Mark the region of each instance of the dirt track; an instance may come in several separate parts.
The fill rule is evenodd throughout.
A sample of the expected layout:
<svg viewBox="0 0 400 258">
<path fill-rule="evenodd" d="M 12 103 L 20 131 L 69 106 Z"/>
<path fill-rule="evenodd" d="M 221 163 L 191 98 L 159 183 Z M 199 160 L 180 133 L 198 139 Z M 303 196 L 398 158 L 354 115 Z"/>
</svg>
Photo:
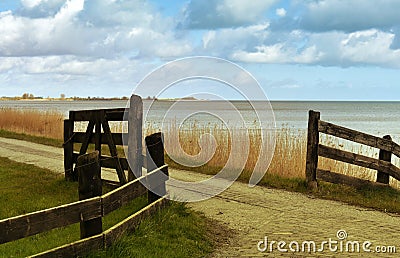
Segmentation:
<svg viewBox="0 0 400 258">
<path fill-rule="evenodd" d="M 395 246 L 400 254 L 400 217 L 384 213 L 352 206 L 337 202 L 310 198 L 305 195 L 261 187 L 250 188 L 244 183 L 235 183 L 229 189 L 218 196 L 208 200 L 190 204 L 193 209 L 201 212 L 236 232 L 232 238 L 223 242 L 213 256 L 218 257 L 257 257 L 261 256 L 272 257 L 321 257 L 398 257 L 397 253 L 378 253 L 373 251 L 379 246 Z M 0 156 L 50 169 L 58 173 L 63 173 L 63 154 L 62 149 L 15 140 L 0 138 Z M 338 241 L 337 234 L 338 230 L 345 230 L 348 235 L 346 239 L 342 240 L 343 248 L 340 253 L 340 244 L 333 243 L 332 248 L 337 245 L 339 252 L 330 252 L 328 244 L 324 245 L 324 252 L 307 253 L 301 252 L 279 252 L 275 243 L 273 252 L 261 252 L 257 250 L 257 244 L 268 236 L 268 245 L 274 241 L 285 241 L 286 245 L 282 249 L 289 249 L 289 242 L 296 241 L 299 245 L 300 251 L 304 241 L 314 241 L 317 245 L 316 249 L 320 249 L 322 241 Z M 169 170 L 172 177 L 183 180 L 203 180 L 205 176 L 185 171 Z M 347 241 L 359 241 L 361 252 L 346 252 L 346 245 Z M 373 252 L 364 252 L 361 247 L 365 240 L 373 243 L 367 248 Z M 296 243 L 291 244 L 292 249 L 296 249 Z M 107 178 L 116 175 L 107 174 Z M 307 244 L 304 249 L 308 250 Z"/>
</svg>

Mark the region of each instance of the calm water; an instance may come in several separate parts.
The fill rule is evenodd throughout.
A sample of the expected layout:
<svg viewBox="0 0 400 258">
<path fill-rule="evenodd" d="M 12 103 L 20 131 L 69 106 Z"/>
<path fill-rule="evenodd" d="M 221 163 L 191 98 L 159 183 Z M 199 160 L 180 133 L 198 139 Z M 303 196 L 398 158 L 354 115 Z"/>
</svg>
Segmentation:
<svg viewBox="0 0 400 258">
<path fill-rule="evenodd" d="M 313 109 L 321 112 L 321 119 L 327 121 L 358 130 L 376 135 L 390 134 L 400 139 L 400 102 L 361 102 L 311 101 L 271 101 L 276 121 L 277 127 L 289 127 L 297 129 L 305 129 L 307 125 L 308 110 Z M 63 112 L 67 118 L 69 110 L 77 110 L 107 108 L 126 107 L 127 101 L 21 101 L 0 101 L 0 107 L 8 107 L 24 109 L 53 110 Z M 205 107 L 214 109 L 219 111 L 228 123 L 237 123 L 236 118 L 232 111 L 226 110 L 225 106 L 218 102 L 206 101 L 185 101 L 183 105 L 178 107 L 173 116 L 178 116 L 179 121 L 179 114 L 195 112 L 204 109 Z M 168 101 L 160 101 L 150 110 L 152 110 L 148 117 L 152 122 L 157 123 L 174 102 Z M 246 102 L 238 101 L 234 101 L 234 106 L 242 112 L 245 122 L 251 124 L 254 120 L 254 113 L 250 107 Z M 216 119 L 209 115 L 197 114 L 191 118 L 197 121 L 205 120 L 212 121 Z M 144 101 L 145 109 L 149 105 L 150 101 Z"/>
</svg>

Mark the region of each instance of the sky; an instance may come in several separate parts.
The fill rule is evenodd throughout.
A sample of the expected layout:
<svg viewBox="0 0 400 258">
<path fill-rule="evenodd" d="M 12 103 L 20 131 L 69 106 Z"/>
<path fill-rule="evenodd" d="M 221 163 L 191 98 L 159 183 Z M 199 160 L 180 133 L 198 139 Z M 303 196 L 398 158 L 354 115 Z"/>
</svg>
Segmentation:
<svg viewBox="0 0 400 258">
<path fill-rule="evenodd" d="M 72 96 L 113 97 L 129 96 L 140 81 L 149 73 L 161 65 L 176 59 L 194 56 L 211 56 L 226 59 L 239 65 L 251 73 L 271 100 L 400 100 L 400 2 L 396 0 L 251 0 L 192 0 L 186 1 L 168 0 L 0 0 L 0 96 L 20 96 L 25 92 L 44 97 Z M 197 82 L 178 85 L 166 93 L 164 97 L 183 97 L 192 91 L 199 92 L 226 93 L 224 97 L 234 99 L 238 97 L 217 83 Z"/>
</svg>

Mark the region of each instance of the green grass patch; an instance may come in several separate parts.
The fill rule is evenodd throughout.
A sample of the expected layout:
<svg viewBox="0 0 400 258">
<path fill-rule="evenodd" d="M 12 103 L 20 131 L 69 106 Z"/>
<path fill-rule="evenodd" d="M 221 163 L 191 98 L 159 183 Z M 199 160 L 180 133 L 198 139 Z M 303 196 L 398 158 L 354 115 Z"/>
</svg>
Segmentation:
<svg viewBox="0 0 400 258">
<path fill-rule="evenodd" d="M 212 243 L 208 240 L 204 227 L 205 219 L 193 213 L 181 204 L 175 204 L 162 211 L 154 217 L 145 220 L 133 236 L 126 236 L 109 250 L 95 254 L 95 258 L 107 254 L 102 257 L 122 257 L 117 254 L 128 252 L 142 253 L 144 257 L 150 257 L 157 253 L 161 254 L 170 253 L 172 257 L 178 257 L 171 254 L 181 254 L 181 258 L 187 254 L 196 257 L 201 257 L 212 251 Z M 66 182 L 62 174 L 56 174 L 48 170 L 27 164 L 15 162 L 9 159 L 0 157 L 0 219 L 3 219 L 73 202 L 78 200 L 78 184 L 74 182 Z M 80 239 L 79 223 L 62 228 L 59 228 L 15 241 L 0 245 L 0 257 L 24 257 L 42 252 Z M 135 199 L 127 205 L 109 214 L 103 218 L 103 230 L 108 229 L 147 205 L 147 197 L 143 196 Z M 103 189 L 104 193 L 110 189 Z M 150 243 L 148 236 L 152 237 Z M 138 239 L 137 234 L 142 235 Z M 112 256 L 115 251 L 116 255 Z"/>
<path fill-rule="evenodd" d="M 7 218 L 27 213 L 57 206 L 78 200 L 77 183 L 66 182 L 61 175 L 56 174 L 48 170 L 40 168 L 27 164 L 15 162 L 8 159 L 0 157 L 0 219 Z M 23 257 L 37 253 L 79 239 L 79 224 L 60 229 L 57 229 L 33 236 L 8 243 L 0 245 L 0 257 Z"/>
<path fill-rule="evenodd" d="M 18 133 L 5 130 L 0 130 L 0 137 L 15 139 L 27 141 L 35 143 L 42 144 L 55 147 L 59 147 L 61 148 L 63 144 L 63 140 L 50 138 L 39 136 L 35 136 L 22 133 Z"/>
<path fill-rule="evenodd" d="M 114 245 L 106 250 L 93 253 L 86 257 L 138 257 L 136 258 L 144 257 L 169 257 L 173 258 L 178 257 L 204 257 L 213 251 L 213 244 L 207 235 L 207 227 L 206 220 L 198 214 L 191 211 L 182 203 L 173 203 L 167 208 L 162 210 L 150 219 L 145 219 L 135 231 L 131 235 L 126 235 Z"/>
<path fill-rule="evenodd" d="M 400 191 L 396 189 L 392 188 L 388 186 L 365 186 L 356 188 L 349 186 L 337 184 L 333 184 L 319 181 L 318 191 L 313 195 L 320 198 L 335 200 L 344 202 L 350 204 L 392 213 L 400 213 Z"/>
<path fill-rule="evenodd" d="M 0 198 L 0 219 L 19 215 L 60 205 L 78 200 L 77 183 L 66 182 L 63 178 L 63 175 L 53 173 L 52 171 L 44 169 L 31 165 L 12 161 L 6 158 L 0 157 L 0 189 L 1 193 Z"/>
<path fill-rule="evenodd" d="M 286 178 L 276 175 L 266 174 L 260 183 L 260 185 L 296 192 L 298 192 L 314 196 L 318 198 L 339 201 L 358 206 L 375 209 L 386 212 L 396 213 L 400 213 L 400 191 L 389 186 L 372 186 L 354 187 L 338 184 L 334 184 L 322 181 L 318 181 L 318 190 L 314 191 L 310 191 L 307 187 L 306 179 L 296 178 Z"/>
</svg>

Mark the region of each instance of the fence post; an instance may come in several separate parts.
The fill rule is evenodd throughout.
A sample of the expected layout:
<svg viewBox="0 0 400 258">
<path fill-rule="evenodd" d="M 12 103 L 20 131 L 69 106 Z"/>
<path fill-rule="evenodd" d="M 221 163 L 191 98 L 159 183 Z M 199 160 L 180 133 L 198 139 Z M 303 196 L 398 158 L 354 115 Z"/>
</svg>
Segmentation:
<svg viewBox="0 0 400 258">
<path fill-rule="evenodd" d="M 146 137 L 145 139 L 147 150 L 147 171 L 150 172 L 155 169 L 164 165 L 164 152 L 163 137 L 161 132 L 159 132 Z M 155 190 L 153 193 L 150 189 L 148 192 L 148 202 L 151 203 L 157 200 L 162 196 L 166 195 L 166 190 L 165 181 L 160 181 L 161 177 L 156 174 L 153 178 L 153 176 L 149 177 L 154 179 L 149 181 L 150 188 Z M 160 171 L 161 172 L 168 176 L 168 166 Z"/>
<path fill-rule="evenodd" d="M 383 172 L 378 170 L 377 175 L 377 180 L 376 180 L 378 183 L 389 184 L 389 174 Z M 391 162 L 391 158 L 392 152 L 383 150 L 380 150 L 379 153 L 379 160 L 381 160 Z M 382 137 L 384 138 L 383 139 L 389 140 L 393 140 L 392 139 L 390 135 L 386 135 Z"/>
<path fill-rule="evenodd" d="M 102 194 L 101 171 L 99 155 L 99 151 L 96 151 L 91 153 L 79 156 L 77 160 L 78 181 L 79 183 L 78 189 L 79 193 L 79 200 L 83 200 L 94 197 L 103 195 Z M 80 221 L 80 235 L 82 239 L 96 235 L 102 233 L 102 217 L 84 221 Z"/>
<path fill-rule="evenodd" d="M 101 156 L 102 152 L 102 147 L 101 149 L 102 141 L 102 137 L 101 133 L 102 125 L 101 126 L 102 115 L 104 115 L 104 113 L 100 111 L 97 111 L 94 116 L 90 119 L 93 119 L 95 122 L 95 151 L 96 149 L 99 153 L 99 156 Z"/>
<path fill-rule="evenodd" d="M 65 120 L 64 121 L 64 142 L 63 146 L 64 152 L 64 164 L 65 176 L 65 180 L 70 181 L 76 181 L 76 176 L 74 179 L 73 166 L 73 138 L 72 140 L 73 134 L 73 130 L 74 122 L 71 120 L 67 119 Z"/>
<path fill-rule="evenodd" d="M 130 99 L 130 108 L 128 114 L 128 160 L 130 165 L 130 169 L 128 171 L 128 181 L 135 180 L 136 176 L 140 177 L 142 174 L 142 167 L 143 163 L 142 152 L 142 131 L 143 109 L 143 103 L 141 97 L 136 95 L 132 95 Z"/>
<path fill-rule="evenodd" d="M 318 122 L 320 118 L 320 113 L 310 110 L 309 113 L 308 127 L 307 142 L 306 168 L 305 175 L 306 173 L 306 180 L 310 189 L 316 189 L 317 187 L 316 173 L 318 165 L 318 149 L 319 139 Z"/>
</svg>

